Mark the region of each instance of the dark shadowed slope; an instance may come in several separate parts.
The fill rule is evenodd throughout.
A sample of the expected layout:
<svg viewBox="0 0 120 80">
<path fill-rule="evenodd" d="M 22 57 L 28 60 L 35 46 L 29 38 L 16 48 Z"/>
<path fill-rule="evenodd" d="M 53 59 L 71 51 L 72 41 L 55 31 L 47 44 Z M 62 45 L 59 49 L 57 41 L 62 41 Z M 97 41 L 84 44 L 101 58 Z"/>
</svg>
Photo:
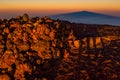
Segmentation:
<svg viewBox="0 0 120 80">
<path fill-rule="evenodd" d="M 120 18 L 118 17 L 116 17 L 108 15 L 97 13 L 86 11 L 79 11 L 81 12 L 76 12 L 64 14 L 62 14 L 51 16 L 52 18 L 57 19 L 66 20 L 72 22 L 80 23 L 95 24 L 103 24 L 116 25 L 120 25 Z"/>
</svg>

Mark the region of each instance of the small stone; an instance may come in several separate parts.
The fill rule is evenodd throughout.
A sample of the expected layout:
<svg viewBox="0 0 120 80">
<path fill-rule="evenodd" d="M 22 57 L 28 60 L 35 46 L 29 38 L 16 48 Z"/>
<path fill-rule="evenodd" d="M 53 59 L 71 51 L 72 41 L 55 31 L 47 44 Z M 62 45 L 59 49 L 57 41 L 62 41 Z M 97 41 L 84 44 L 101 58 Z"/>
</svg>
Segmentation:
<svg viewBox="0 0 120 80">
<path fill-rule="evenodd" d="M 106 60 L 103 62 L 104 64 L 112 62 L 110 59 L 108 60 Z"/>
<path fill-rule="evenodd" d="M 4 31 L 4 33 L 9 33 L 9 29 L 7 28 L 5 28 Z"/>
<path fill-rule="evenodd" d="M 36 60 L 36 63 L 39 64 L 42 62 L 40 60 Z"/>
<path fill-rule="evenodd" d="M 80 44 L 80 41 L 79 40 L 75 40 L 74 42 L 74 46 L 77 48 L 79 48 Z"/>
<path fill-rule="evenodd" d="M 5 74 L 4 75 L 0 75 L 0 80 L 11 80 L 9 76 Z"/>
<path fill-rule="evenodd" d="M 48 79 L 44 77 L 40 80 L 46 80 Z"/>
</svg>

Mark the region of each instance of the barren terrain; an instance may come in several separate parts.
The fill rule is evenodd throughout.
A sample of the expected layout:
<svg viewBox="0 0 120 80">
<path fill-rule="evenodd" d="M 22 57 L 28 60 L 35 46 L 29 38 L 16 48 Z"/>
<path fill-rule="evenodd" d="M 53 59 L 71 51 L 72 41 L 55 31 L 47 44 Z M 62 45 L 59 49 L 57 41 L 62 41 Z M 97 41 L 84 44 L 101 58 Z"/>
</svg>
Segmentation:
<svg viewBox="0 0 120 80">
<path fill-rule="evenodd" d="M 83 24 L 72 23 L 65 21 L 57 20 L 53 20 L 48 17 L 40 18 L 39 17 L 29 18 L 27 14 L 22 15 L 24 16 L 17 16 L 16 18 L 12 18 L 8 20 L 6 19 L 0 20 L 0 80 L 120 80 L 120 26 L 101 25 Z"/>
</svg>

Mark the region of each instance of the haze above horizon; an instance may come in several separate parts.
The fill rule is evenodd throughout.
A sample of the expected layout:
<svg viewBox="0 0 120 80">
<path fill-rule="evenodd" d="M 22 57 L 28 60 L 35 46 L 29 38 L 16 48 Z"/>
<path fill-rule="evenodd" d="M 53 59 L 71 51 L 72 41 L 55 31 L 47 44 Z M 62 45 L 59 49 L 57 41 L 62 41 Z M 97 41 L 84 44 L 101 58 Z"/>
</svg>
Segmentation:
<svg viewBox="0 0 120 80">
<path fill-rule="evenodd" d="M 55 14 L 66 13 L 80 11 L 89 11 L 102 13 L 120 17 L 120 0 L 58 0 L 60 1 L 54 0 L 0 0 L 0 18 L 13 17 L 14 17 L 18 15 L 22 15 L 23 13 L 27 13 L 31 16 L 38 16 L 53 15 Z"/>
</svg>

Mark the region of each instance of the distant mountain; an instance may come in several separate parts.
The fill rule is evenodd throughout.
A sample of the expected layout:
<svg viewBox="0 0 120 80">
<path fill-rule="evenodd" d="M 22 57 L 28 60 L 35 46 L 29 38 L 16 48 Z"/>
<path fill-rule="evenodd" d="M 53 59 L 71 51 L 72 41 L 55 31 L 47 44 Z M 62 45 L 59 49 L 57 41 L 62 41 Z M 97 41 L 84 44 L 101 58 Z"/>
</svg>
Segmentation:
<svg viewBox="0 0 120 80">
<path fill-rule="evenodd" d="M 55 15 L 51 16 L 51 18 L 55 19 L 66 20 L 71 22 L 80 23 L 95 24 L 103 24 L 116 25 L 120 25 L 120 17 L 117 17 L 103 14 L 99 13 L 92 12 L 86 11 L 81 11 L 79 12 L 75 12 L 63 14 Z"/>
</svg>

